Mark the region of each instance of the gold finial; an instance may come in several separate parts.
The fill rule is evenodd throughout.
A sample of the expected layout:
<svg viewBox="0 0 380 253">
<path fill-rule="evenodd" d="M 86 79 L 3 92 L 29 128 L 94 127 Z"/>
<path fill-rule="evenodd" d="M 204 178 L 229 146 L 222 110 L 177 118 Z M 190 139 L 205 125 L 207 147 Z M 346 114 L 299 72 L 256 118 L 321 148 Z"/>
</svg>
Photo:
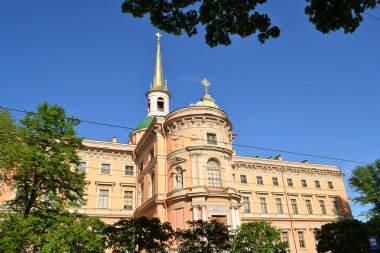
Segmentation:
<svg viewBox="0 0 380 253">
<path fill-rule="evenodd" d="M 210 84 L 210 82 L 206 79 L 205 78 L 201 81 L 202 85 L 206 86 L 205 87 L 205 96 L 208 97 L 209 96 L 208 91 L 208 87 Z"/>
<path fill-rule="evenodd" d="M 158 44 L 160 42 L 160 38 L 162 35 L 158 32 L 156 33 L 157 39 Z"/>
</svg>

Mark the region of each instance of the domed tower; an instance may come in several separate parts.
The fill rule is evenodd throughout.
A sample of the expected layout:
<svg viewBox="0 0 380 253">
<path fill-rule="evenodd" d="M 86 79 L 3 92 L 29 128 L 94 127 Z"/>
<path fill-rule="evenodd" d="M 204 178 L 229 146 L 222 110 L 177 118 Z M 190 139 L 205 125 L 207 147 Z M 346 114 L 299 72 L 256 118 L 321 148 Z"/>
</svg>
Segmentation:
<svg viewBox="0 0 380 253">
<path fill-rule="evenodd" d="M 166 202 L 169 220 L 176 228 L 184 228 L 186 220 L 208 220 L 209 218 L 216 219 L 234 228 L 239 225 L 239 202 L 241 197 L 234 187 L 232 171 L 232 143 L 233 137 L 231 124 L 226 113 L 219 108 L 208 92 L 209 82 L 205 79 L 201 82 L 205 87 L 205 93 L 202 99 L 195 104 L 172 112 L 166 116 L 164 125 L 167 145 L 168 175 L 167 198 Z"/>
</svg>

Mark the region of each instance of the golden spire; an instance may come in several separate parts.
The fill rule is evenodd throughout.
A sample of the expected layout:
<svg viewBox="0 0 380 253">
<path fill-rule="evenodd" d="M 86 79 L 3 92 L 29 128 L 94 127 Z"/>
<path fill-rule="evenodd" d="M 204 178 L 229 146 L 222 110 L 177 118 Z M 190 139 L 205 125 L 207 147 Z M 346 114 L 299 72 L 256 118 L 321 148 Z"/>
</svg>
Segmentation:
<svg viewBox="0 0 380 253">
<path fill-rule="evenodd" d="M 157 39 L 157 45 L 156 62 L 155 67 L 154 80 L 152 89 L 154 90 L 157 89 L 161 89 L 166 88 L 164 85 L 163 78 L 162 63 L 161 59 L 160 40 L 161 35 L 160 33 L 156 33 Z"/>
</svg>

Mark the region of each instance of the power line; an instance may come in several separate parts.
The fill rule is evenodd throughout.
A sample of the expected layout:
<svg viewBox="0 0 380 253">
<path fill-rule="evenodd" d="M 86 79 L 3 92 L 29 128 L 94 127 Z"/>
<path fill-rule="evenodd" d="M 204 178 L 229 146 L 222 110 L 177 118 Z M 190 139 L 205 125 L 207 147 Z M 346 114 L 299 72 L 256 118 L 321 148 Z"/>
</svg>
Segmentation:
<svg viewBox="0 0 380 253">
<path fill-rule="evenodd" d="M 273 148 L 262 147 L 245 144 L 234 143 L 231 145 L 235 146 L 254 149 L 269 151 L 282 153 L 303 156 L 312 157 L 316 158 L 332 160 L 339 161 L 354 163 L 365 164 L 370 164 L 369 162 L 365 162 L 361 161 L 347 159 L 335 157 L 325 156 L 313 154 L 303 153 Z M 119 128 L 131 130 L 135 130 L 135 128 L 131 127 L 112 124 L 93 121 L 79 119 L 80 122 L 85 123 L 99 125 L 109 127 Z M 38 116 L 38 113 L 17 109 L 6 107 L 1 107 L 0 105 L 0 109 L 25 113 L 37 114 Z M 194 137 L 179 135 L 175 135 L 184 138 L 194 139 Z M 230 143 L 224 142 L 218 142 L 228 145 Z M 197 140 L 206 141 L 208 140 L 202 139 L 201 139 L 197 138 Z"/>
<path fill-rule="evenodd" d="M 371 17 L 379 21 L 380 21 L 380 18 L 371 14 L 370 14 L 366 12 L 363 13 L 366 14 L 366 15 Z M 378 8 L 378 7 L 377 6 L 377 8 Z"/>
</svg>

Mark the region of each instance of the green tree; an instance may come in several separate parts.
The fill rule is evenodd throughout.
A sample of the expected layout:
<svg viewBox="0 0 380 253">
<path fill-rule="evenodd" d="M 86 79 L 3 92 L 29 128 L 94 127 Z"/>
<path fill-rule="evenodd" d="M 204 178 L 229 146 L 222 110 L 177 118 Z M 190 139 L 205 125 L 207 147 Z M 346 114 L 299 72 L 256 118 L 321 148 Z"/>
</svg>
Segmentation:
<svg viewBox="0 0 380 253">
<path fill-rule="evenodd" d="M 360 221 L 356 220 L 344 220 L 323 225 L 322 225 L 321 229 L 317 229 L 316 234 L 316 238 L 318 242 L 317 247 L 317 251 L 320 253 L 326 252 L 339 253 L 368 253 L 372 252 L 369 245 L 368 238 L 368 229 L 366 225 Z"/>
<path fill-rule="evenodd" d="M 232 244 L 232 249 L 231 253 L 249 253 L 247 252 L 264 253 L 285 252 L 288 246 L 287 243 L 281 241 L 281 235 L 279 230 L 268 222 L 248 222 L 250 223 L 245 223 L 239 228 Z"/>
<path fill-rule="evenodd" d="M 19 214 L 9 214 L 0 225 L 0 252 L 38 252 L 42 253 L 53 252 L 75 252 L 79 253 L 96 252 L 103 252 L 106 247 L 104 238 L 102 234 L 105 226 L 99 219 L 80 215 L 67 213 L 63 214 L 52 214 L 40 213 L 39 216 L 31 215 L 25 217 Z"/>
<path fill-rule="evenodd" d="M 371 218 L 376 216 L 380 217 L 380 160 L 376 160 L 373 164 L 369 164 L 364 166 L 359 166 L 354 169 L 351 177 L 349 181 L 350 184 L 357 193 L 359 193 L 359 196 L 353 198 L 354 201 L 364 204 L 369 204 L 373 206 L 367 213 Z"/>
<path fill-rule="evenodd" d="M 8 203 L 10 208 L 16 212 L 27 216 L 32 213 L 40 212 L 44 210 L 57 211 L 61 211 L 68 207 L 79 206 L 84 203 L 84 196 L 85 175 L 81 173 L 71 170 L 71 166 L 79 164 L 79 157 L 77 154 L 77 150 L 82 147 L 82 140 L 76 136 L 74 126 L 79 125 L 79 120 L 72 117 L 67 117 L 63 108 L 55 105 L 50 106 L 46 102 L 38 106 L 38 113 L 26 113 L 25 117 L 20 121 L 21 125 L 16 125 L 8 112 L 2 111 L 0 119 L 0 133 L 10 136 L 0 139 L 1 156 L 0 161 L 0 176 L 7 179 L 5 183 L 9 184 L 17 190 L 15 198 Z M 9 143 L 9 138 L 13 138 L 12 148 L 5 148 Z"/>
<path fill-rule="evenodd" d="M 152 24 L 159 29 L 175 35 L 181 35 L 184 31 L 189 37 L 197 34 L 199 25 L 205 26 L 206 34 L 206 43 L 212 47 L 219 45 L 227 45 L 231 44 L 230 36 L 234 35 L 238 35 L 243 38 L 251 35 L 257 33 L 258 40 L 263 43 L 270 38 L 275 38 L 280 36 L 280 29 L 276 26 L 272 26 L 271 20 L 267 14 L 259 13 L 257 9 L 261 5 L 265 4 L 268 0 L 207 0 L 155 1 L 125 0 L 122 5 L 122 12 L 131 14 L 135 17 L 141 18 L 148 15 Z M 323 33 L 327 33 L 341 29 L 346 33 L 351 33 L 355 31 L 363 20 L 363 13 L 368 9 L 374 9 L 380 2 L 380 0 L 358 0 L 354 1 L 338 0 L 306 0 L 305 14 L 309 16 L 309 20 L 315 27 L 315 28 Z"/>
<path fill-rule="evenodd" d="M 167 252 L 167 251 L 171 244 L 171 240 L 174 236 L 174 232 L 170 224 L 166 222 L 163 223 L 157 218 L 148 219 L 147 217 L 138 217 L 140 218 L 127 220 L 128 219 L 122 219 L 106 229 L 106 234 L 108 238 L 108 246 L 112 249 L 114 253 L 138 253 L 144 251 L 151 253 Z"/>
<path fill-rule="evenodd" d="M 228 251 L 231 247 L 229 232 L 228 227 L 221 223 L 215 220 L 206 221 L 199 220 L 195 221 L 188 221 L 189 228 L 185 230 L 181 230 L 177 231 L 176 235 L 177 247 L 179 253 L 219 253 L 224 251 Z"/>
</svg>

